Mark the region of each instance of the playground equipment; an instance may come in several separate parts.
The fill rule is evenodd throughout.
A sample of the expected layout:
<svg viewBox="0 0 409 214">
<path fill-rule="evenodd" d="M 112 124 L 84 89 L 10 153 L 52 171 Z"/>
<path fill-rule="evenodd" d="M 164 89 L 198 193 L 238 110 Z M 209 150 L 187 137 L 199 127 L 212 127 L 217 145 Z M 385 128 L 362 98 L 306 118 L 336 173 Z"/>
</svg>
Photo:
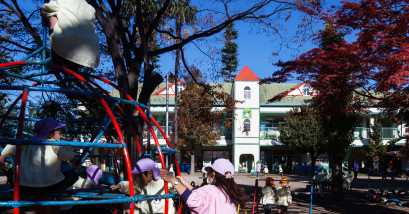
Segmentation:
<svg viewBox="0 0 409 214">
<path fill-rule="evenodd" d="M 172 154 L 175 161 L 176 173 L 180 176 L 180 169 L 176 157 L 175 152 L 163 130 L 149 112 L 148 107 L 133 100 L 131 96 L 119 87 L 105 78 L 85 73 L 75 72 L 71 70 L 51 63 L 46 60 L 46 29 L 43 29 L 43 46 L 20 61 L 0 64 L 0 74 L 23 80 L 23 85 L 0 85 L 0 92 L 22 92 L 9 107 L 6 113 L 0 116 L 0 144 L 4 145 L 9 144 L 16 145 L 14 189 L 3 190 L 3 193 L 13 193 L 13 201 L 0 201 L 0 207 L 13 207 L 16 214 L 20 213 L 20 207 L 31 206 L 51 206 L 74 205 L 103 204 L 115 204 L 126 203 L 130 204 L 130 213 L 134 213 L 134 203 L 139 201 L 155 199 L 165 199 L 165 213 L 168 213 L 168 199 L 178 195 L 169 193 L 167 181 L 164 186 L 165 195 L 136 195 L 131 187 L 129 195 L 114 193 L 109 190 L 77 190 L 54 194 L 59 197 L 68 196 L 82 199 L 75 201 L 20 201 L 20 188 L 21 150 L 23 145 L 45 145 L 83 147 L 80 159 L 83 163 L 89 155 L 93 148 L 108 148 L 110 152 L 109 157 L 114 165 L 118 162 L 114 158 L 114 150 L 122 150 L 129 186 L 133 187 L 132 168 L 123 134 L 123 126 L 128 126 L 131 131 L 139 153 L 139 157 L 158 155 L 163 169 L 166 169 L 164 154 Z M 58 141 L 30 140 L 33 122 L 40 120 L 26 115 L 26 108 L 30 92 L 55 93 L 62 93 L 71 99 L 75 99 L 85 107 L 94 118 L 85 120 L 81 118 L 69 121 L 60 121 L 68 125 L 76 123 L 95 123 L 99 125 L 96 131 L 88 142 L 68 141 Z M 133 105 L 146 124 L 156 145 L 157 154 L 142 154 L 139 141 L 129 120 L 136 117 L 125 113 L 121 105 Z M 98 101 L 107 113 L 102 119 L 98 118 L 88 103 Z M 24 74 L 17 74 L 9 69 L 24 67 L 22 66 L 41 67 L 41 71 Z M 126 99 L 113 97 L 97 82 L 101 82 L 118 90 Z M 116 134 L 114 142 L 100 143 L 103 134 L 108 140 L 107 128 L 112 124 Z M 164 137 L 168 147 L 161 147 L 151 124 L 152 122 Z M 76 81 L 86 90 L 74 90 L 63 85 L 64 81 Z M 27 60 L 38 53 L 42 53 L 40 61 Z M 60 80 L 54 78 L 55 72 L 63 74 L 66 79 Z M 115 166 L 116 181 L 117 183 L 119 179 L 118 166 Z M 10 116 L 13 111 L 18 117 Z M 182 210 L 180 204 L 178 212 Z M 27 85 L 29 81 L 33 85 Z M 20 101 L 20 107 L 16 107 Z M 123 124 L 122 129 L 119 120 Z M 88 98 L 93 98 L 89 102 Z"/>
</svg>

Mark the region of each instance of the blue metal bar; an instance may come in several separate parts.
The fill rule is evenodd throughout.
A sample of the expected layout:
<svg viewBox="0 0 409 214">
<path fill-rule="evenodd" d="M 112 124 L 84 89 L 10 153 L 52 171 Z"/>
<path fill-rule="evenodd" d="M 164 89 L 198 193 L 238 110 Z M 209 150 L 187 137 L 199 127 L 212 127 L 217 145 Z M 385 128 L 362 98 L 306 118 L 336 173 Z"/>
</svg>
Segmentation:
<svg viewBox="0 0 409 214">
<path fill-rule="evenodd" d="M 7 129 L 11 131 L 15 131 L 16 133 L 17 129 L 5 126 L 1 127 L 4 129 Z M 24 135 L 33 136 L 35 135 L 32 134 L 27 132 L 23 132 Z M 5 130 L 0 130 L 0 131 L 4 131 Z"/>
<path fill-rule="evenodd" d="M 114 157 L 114 155 L 108 154 L 104 155 L 89 155 L 86 157 Z M 76 157 L 80 157 L 82 155 L 75 155 Z"/>
<path fill-rule="evenodd" d="M 44 50 L 45 47 L 43 46 L 39 48 L 33 52 L 32 52 L 25 57 L 21 60 L 18 61 L 24 61 L 30 58 L 36 54 Z"/>
<path fill-rule="evenodd" d="M 98 142 L 100 138 L 101 138 L 103 134 L 106 130 L 111 122 L 112 122 L 108 114 L 107 113 L 103 120 L 99 126 L 97 130 L 97 134 L 95 137 L 91 138 L 91 142 Z M 90 153 L 93 149 L 92 147 L 87 149 L 86 148 L 85 154 L 81 160 L 82 163 L 85 162 L 86 158 L 88 157 Z M 112 111 L 112 108 L 118 105 L 119 101 L 116 101 L 111 108 Z M 98 132 L 99 130 L 99 134 Z"/>
<path fill-rule="evenodd" d="M 8 72 L 2 72 L 4 73 L 8 74 L 7 75 L 15 77 L 26 80 L 30 80 L 34 82 L 44 83 L 48 82 L 53 83 L 60 82 L 57 80 L 58 81 L 54 81 L 42 80 L 37 78 L 33 78 L 23 77 L 26 75 L 21 75 Z M 17 66 L 13 66 L 9 67 L 6 68 L 17 67 L 19 66 Z M 0 70 L 1 72 L 1 68 Z"/>
<path fill-rule="evenodd" d="M 100 122 L 103 120 L 99 119 L 74 119 L 72 120 L 59 120 L 59 122 L 64 123 L 75 123 L 92 122 Z M 138 118 L 141 116 L 121 116 L 119 117 L 114 117 L 118 120 L 126 120 Z M 0 115 L 0 118 L 3 118 L 11 120 L 18 120 L 18 118 L 17 117 L 13 117 L 7 116 L 7 117 Z M 40 121 L 41 119 L 34 118 L 28 117 L 26 117 L 25 121 Z"/>
<path fill-rule="evenodd" d="M 312 214 L 312 207 L 313 193 L 313 180 L 312 178 L 311 185 L 311 196 L 310 205 L 309 214 Z"/>
<path fill-rule="evenodd" d="M 161 199 L 166 199 L 178 197 L 178 194 L 167 194 L 163 195 L 139 195 L 132 197 L 124 196 L 116 198 L 111 198 L 114 196 L 108 196 L 109 199 L 97 200 L 92 200 L 70 201 L 6 201 L 0 202 L 0 207 L 12 207 L 14 208 L 32 206 L 51 206 L 74 205 L 78 205 L 101 204 L 105 204 L 128 203 L 133 203 L 146 200 Z M 103 198 L 100 196 L 94 196 L 94 198 Z M 76 197 L 83 197 L 83 195 L 76 195 Z M 92 197 L 84 196 L 88 198 L 93 198 Z"/>
<path fill-rule="evenodd" d="M 146 200 L 161 199 L 166 199 L 178 197 L 180 196 L 177 194 L 164 194 L 162 195 L 138 195 L 133 197 L 132 200 L 133 203 L 142 201 Z"/>
<path fill-rule="evenodd" d="M 164 152 L 172 153 L 176 153 L 178 151 L 176 149 L 172 149 L 164 147 L 162 147 L 158 147 L 158 150 L 159 152 L 159 148 L 160 148 L 161 151 Z"/>
<path fill-rule="evenodd" d="M 79 205 L 100 204 L 106 204 L 127 203 L 131 203 L 133 199 L 128 198 L 116 199 L 92 200 L 74 201 L 6 201 L 0 202 L 0 207 L 12 207 L 14 208 L 32 206 L 52 206 L 73 205 Z"/>
<path fill-rule="evenodd" d="M 83 147 L 81 146 L 90 147 L 111 148 L 116 148 L 121 149 L 126 148 L 126 144 L 118 144 L 98 143 L 86 142 L 66 141 L 50 141 L 42 140 L 22 139 L 0 139 L 0 144 L 24 145 L 42 145 L 63 146 L 74 146 Z"/>
<path fill-rule="evenodd" d="M 99 92 L 90 92 L 74 90 L 66 89 L 54 88 L 46 87 L 42 87 L 22 86 L 14 86 L 0 85 L 0 90 L 19 90 L 36 91 L 57 92 L 66 93 L 79 94 L 93 96 L 97 96 L 102 97 L 109 100 L 119 101 L 122 103 L 128 103 L 133 105 L 137 105 L 143 108 L 147 109 L 147 106 L 144 105 L 136 101 L 132 101 L 124 99 L 109 96 Z"/>
<path fill-rule="evenodd" d="M 139 157 L 145 156 L 143 157 L 151 157 L 160 155 L 157 153 L 153 153 L 155 154 L 139 154 Z M 169 153 L 163 153 L 163 155 L 169 155 Z"/>
</svg>

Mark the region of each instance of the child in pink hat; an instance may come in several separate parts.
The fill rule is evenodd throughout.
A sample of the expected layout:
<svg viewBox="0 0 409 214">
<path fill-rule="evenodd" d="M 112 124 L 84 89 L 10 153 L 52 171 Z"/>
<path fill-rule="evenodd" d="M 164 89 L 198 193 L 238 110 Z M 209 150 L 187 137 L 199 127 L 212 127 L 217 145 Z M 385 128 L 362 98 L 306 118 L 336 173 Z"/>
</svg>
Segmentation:
<svg viewBox="0 0 409 214">
<path fill-rule="evenodd" d="M 39 201 L 43 201 L 50 200 L 49 195 L 54 192 L 58 192 L 66 183 L 66 178 L 62 172 L 60 171 L 61 161 L 69 161 L 72 163 L 76 162 L 75 154 L 70 147 L 62 146 L 40 145 L 23 145 L 21 151 L 21 161 L 20 184 L 21 192 L 32 195 Z M 39 140 L 57 141 L 61 139 L 61 134 L 62 128 L 66 125 L 60 123 L 54 119 L 49 117 L 36 122 L 34 126 L 34 131 L 38 134 L 32 139 Z M 7 145 L 2 152 L 0 158 L 0 164 L 4 164 L 5 159 L 15 155 L 16 145 Z M 37 213 L 50 213 L 50 207 L 38 206 L 36 209 Z M 77 169 L 80 166 L 76 166 Z"/>
<path fill-rule="evenodd" d="M 175 189 L 180 195 L 182 200 L 186 202 L 187 206 L 190 208 L 191 213 L 203 214 L 236 213 L 239 205 L 243 208 L 245 207 L 246 199 L 243 191 L 238 186 L 233 179 L 234 173 L 234 166 L 229 160 L 220 158 L 215 161 L 212 165 L 205 168 L 207 172 L 207 183 L 211 185 L 206 185 L 197 189 L 193 189 L 182 177 L 174 177 L 169 171 L 162 169 L 159 171 L 162 179 L 173 184 Z"/>
</svg>

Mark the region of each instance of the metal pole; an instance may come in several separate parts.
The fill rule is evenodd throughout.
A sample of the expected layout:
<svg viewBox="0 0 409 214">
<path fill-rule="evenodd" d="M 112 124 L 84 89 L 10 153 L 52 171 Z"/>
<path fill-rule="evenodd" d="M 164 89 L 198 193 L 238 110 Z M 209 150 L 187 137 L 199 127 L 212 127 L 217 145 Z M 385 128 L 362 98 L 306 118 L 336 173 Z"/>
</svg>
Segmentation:
<svg viewBox="0 0 409 214">
<path fill-rule="evenodd" d="M 311 185 L 311 194 L 310 205 L 309 214 L 313 213 L 312 212 L 312 207 L 313 193 L 313 182 L 314 182 L 312 178 Z"/>
<path fill-rule="evenodd" d="M 169 72 L 166 76 L 166 136 L 169 136 Z M 166 169 L 168 169 L 168 155 L 166 155 Z"/>
</svg>

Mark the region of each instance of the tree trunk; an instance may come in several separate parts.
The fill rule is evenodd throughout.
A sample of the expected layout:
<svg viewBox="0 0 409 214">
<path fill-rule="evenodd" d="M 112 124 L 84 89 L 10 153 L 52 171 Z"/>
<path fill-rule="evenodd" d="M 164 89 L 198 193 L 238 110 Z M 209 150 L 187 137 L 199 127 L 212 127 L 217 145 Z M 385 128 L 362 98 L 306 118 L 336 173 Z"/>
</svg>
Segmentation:
<svg viewBox="0 0 409 214">
<path fill-rule="evenodd" d="M 195 171 L 195 155 L 193 152 L 191 155 L 191 161 L 190 162 L 191 166 L 190 169 L 191 167 L 190 173 L 194 173 Z"/>
<path fill-rule="evenodd" d="M 316 174 L 313 172 L 315 172 L 316 160 L 318 156 L 319 155 L 315 155 L 315 153 L 310 153 L 311 157 L 311 175 L 312 175 Z"/>
<path fill-rule="evenodd" d="M 338 201 L 342 201 L 344 200 L 343 189 L 342 170 L 342 165 L 343 157 L 335 156 L 333 156 L 333 165 L 332 184 L 332 192 L 331 196 L 333 200 Z"/>
</svg>

